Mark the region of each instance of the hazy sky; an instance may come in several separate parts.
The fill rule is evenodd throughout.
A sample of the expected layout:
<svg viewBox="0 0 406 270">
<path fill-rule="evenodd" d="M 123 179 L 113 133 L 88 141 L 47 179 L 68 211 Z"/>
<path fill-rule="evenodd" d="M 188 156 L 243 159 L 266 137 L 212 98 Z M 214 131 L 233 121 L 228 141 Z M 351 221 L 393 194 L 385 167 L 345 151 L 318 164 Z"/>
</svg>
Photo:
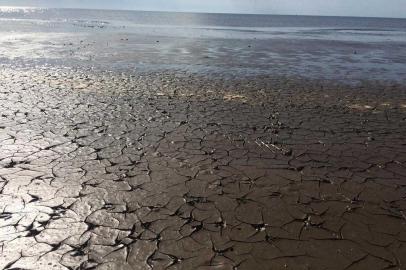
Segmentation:
<svg viewBox="0 0 406 270">
<path fill-rule="evenodd" d="M 186 11 L 209 12 L 255 13 L 284 14 L 332 15 L 353 16 L 401 17 L 406 18 L 406 0 L 0 0 L 0 5 L 16 5 L 31 6 L 54 7 L 98 8 L 153 10 Z"/>
</svg>

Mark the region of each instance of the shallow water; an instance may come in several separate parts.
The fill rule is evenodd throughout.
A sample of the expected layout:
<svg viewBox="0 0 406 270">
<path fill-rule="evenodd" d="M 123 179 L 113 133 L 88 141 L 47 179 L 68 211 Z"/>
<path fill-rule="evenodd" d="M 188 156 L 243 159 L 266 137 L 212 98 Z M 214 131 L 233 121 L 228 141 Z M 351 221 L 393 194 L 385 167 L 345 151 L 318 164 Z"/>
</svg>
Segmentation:
<svg viewBox="0 0 406 270">
<path fill-rule="evenodd" d="M 26 66 L 50 64 L 120 70 L 185 70 L 198 73 L 237 77 L 262 74 L 291 75 L 322 79 L 354 81 L 374 79 L 384 81 L 404 82 L 406 77 L 406 25 L 406 19 L 396 19 L 294 16 L 209 14 L 121 11 L 58 9 L 0 8 L 0 64 Z"/>
</svg>

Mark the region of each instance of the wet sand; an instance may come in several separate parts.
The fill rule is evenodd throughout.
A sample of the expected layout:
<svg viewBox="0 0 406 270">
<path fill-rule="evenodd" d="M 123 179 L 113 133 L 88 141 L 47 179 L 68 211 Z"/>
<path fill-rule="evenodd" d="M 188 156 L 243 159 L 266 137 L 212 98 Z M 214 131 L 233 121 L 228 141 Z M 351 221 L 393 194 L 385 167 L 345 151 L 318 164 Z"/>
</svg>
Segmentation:
<svg viewBox="0 0 406 270">
<path fill-rule="evenodd" d="M 135 73 L 102 73 L 53 67 L 20 69 L 3 67 L 0 76 L 0 269 L 404 269 L 406 265 L 406 86 L 363 82 L 357 86 L 302 78 L 262 76 L 230 80 L 178 72 Z"/>
</svg>

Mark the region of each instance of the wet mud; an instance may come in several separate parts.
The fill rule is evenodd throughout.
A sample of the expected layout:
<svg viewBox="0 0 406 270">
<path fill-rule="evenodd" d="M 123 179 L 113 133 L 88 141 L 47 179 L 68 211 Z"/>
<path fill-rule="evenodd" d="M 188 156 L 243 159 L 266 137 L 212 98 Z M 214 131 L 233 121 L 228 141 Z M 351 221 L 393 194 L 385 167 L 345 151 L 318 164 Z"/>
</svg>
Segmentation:
<svg viewBox="0 0 406 270">
<path fill-rule="evenodd" d="M 268 76 L 229 80 L 168 72 L 138 74 L 116 73 L 97 73 L 59 68 L 35 69 L 20 69 L 2 68 L 0 76 L 0 269 L 406 269 L 406 87 L 399 85 L 364 84 L 348 86 L 302 79 L 274 78 Z"/>
</svg>

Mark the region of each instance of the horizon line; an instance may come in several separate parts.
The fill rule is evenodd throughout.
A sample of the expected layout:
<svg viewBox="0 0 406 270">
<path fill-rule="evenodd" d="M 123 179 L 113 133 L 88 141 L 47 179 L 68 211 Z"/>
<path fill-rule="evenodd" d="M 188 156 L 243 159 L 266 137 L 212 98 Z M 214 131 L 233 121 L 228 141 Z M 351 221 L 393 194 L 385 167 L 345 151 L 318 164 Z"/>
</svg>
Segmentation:
<svg viewBox="0 0 406 270">
<path fill-rule="evenodd" d="M 89 8 L 83 7 L 85 8 L 75 7 L 54 7 L 32 6 L 20 6 L 0 5 L 0 8 L 20 8 L 43 9 L 59 9 L 82 10 L 90 10 L 113 11 L 124 11 L 147 12 L 153 12 L 176 13 L 181 13 L 204 14 L 213 14 L 236 15 L 249 15 L 272 16 L 293 16 L 316 17 L 330 17 L 353 18 L 365 18 L 388 19 L 406 19 L 406 17 L 396 17 L 374 16 L 349 15 L 326 15 L 318 14 L 320 15 L 312 14 L 291 14 L 269 13 L 255 13 L 233 12 L 214 12 L 185 10 L 181 11 L 169 10 L 154 10 L 132 9 L 128 9 L 106 8 Z"/>
</svg>

